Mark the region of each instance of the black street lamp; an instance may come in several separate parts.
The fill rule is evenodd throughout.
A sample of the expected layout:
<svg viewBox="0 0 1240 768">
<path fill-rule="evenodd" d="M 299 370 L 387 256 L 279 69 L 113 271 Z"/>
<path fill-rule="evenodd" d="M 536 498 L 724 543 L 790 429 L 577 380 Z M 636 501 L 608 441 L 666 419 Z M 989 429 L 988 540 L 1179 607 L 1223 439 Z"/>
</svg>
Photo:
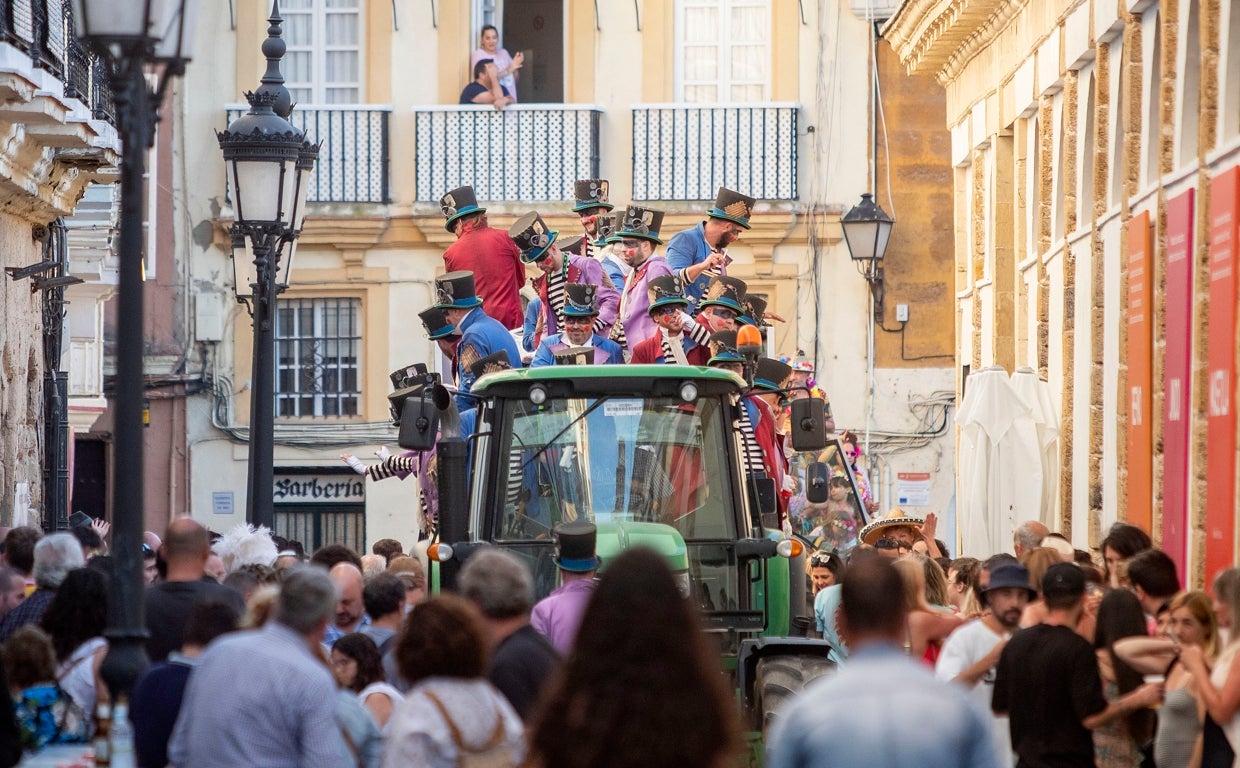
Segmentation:
<svg viewBox="0 0 1240 768">
<path fill-rule="evenodd" d="M 872 294 L 874 319 L 881 325 L 883 316 L 885 289 L 882 264 L 895 220 L 874 202 L 871 193 L 862 193 L 860 202 L 849 210 L 841 220 L 841 226 L 851 258 L 855 261 L 864 263 L 864 276 Z"/>
<path fill-rule="evenodd" d="M 273 4 L 267 38 L 261 47 L 268 64 L 258 91 L 245 94 L 251 108 L 216 136 L 224 157 L 236 215 L 230 234 L 237 301 L 251 305 L 254 334 L 248 467 L 247 522 L 274 530 L 273 482 L 274 404 L 274 313 L 277 296 L 288 287 L 296 241 L 304 222 L 307 187 L 319 148 L 287 120 L 293 105 L 279 68 L 287 47 L 281 37 L 281 22 L 277 1 Z"/>
<path fill-rule="evenodd" d="M 155 125 L 168 83 L 185 71 L 198 0 L 74 0 L 73 9 L 77 36 L 96 50 L 106 65 L 117 110 L 117 128 L 122 142 L 118 298 L 119 307 L 116 340 L 114 451 L 112 490 L 112 549 L 114 566 L 106 634 L 110 646 L 100 671 L 113 696 L 127 694 L 147 662 L 144 644 L 146 633 L 143 618 L 143 559 L 140 551 L 144 522 L 144 505 L 142 412 L 144 395 L 143 286 L 144 153 L 153 145 Z M 147 73 L 153 74 L 154 89 L 148 84 Z"/>
</svg>

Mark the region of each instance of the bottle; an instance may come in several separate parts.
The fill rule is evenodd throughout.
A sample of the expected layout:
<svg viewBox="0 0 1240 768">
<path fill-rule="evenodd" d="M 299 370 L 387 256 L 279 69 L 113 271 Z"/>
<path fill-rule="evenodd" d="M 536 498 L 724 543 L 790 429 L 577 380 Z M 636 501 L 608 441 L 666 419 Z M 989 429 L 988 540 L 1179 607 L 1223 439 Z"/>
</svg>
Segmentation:
<svg viewBox="0 0 1240 768">
<path fill-rule="evenodd" d="M 111 729 L 112 723 L 111 708 L 108 703 L 99 703 L 96 708 L 94 733 L 92 739 L 95 766 L 111 766 Z"/>
<path fill-rule="evenodd" d="M 128 717 L 128 708 L 126 698 L 120 697 L 114 707 L 111 732 L 110 768 L 135 768 L 136 764 L 134 749 L 132 726 Z"/>
</svg>

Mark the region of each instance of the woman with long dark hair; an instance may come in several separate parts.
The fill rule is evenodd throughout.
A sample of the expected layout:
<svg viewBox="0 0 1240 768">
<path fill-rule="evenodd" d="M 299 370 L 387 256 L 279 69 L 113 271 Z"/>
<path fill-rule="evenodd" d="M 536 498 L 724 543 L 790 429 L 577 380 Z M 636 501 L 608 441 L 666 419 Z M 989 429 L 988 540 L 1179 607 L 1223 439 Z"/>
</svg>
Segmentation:
<svg viewBox="0 0 1240 768">
<path fill-rule="evenodd" d="M 56 676 L 59 684 L 87 714 L 92 713 L 97 701 L 108 701 L 109 697 L 97 673 L 108 648 L 106 639 L 102 636 L 107 623 L 108 597 L 108 577 L 95 568 L 81 568 L 69 572 L 58 589 L 41 620 L 41 626 L 51 637 L 58 667 Z"/>
<path fill-rule="evenodd" d="M 357 694 L 359 703 L 364 706 L 380 729 L 385 728 L 395 705 L 404 698 L 395 688 L 386 682 L 382 656 L 373 638 L 361 633 L 351 633 L 340 638 L 333 644 L 330 656 L 332 669 L 338 685 Z"/>
<path fill-rule="evenodd" d="M 1094 644 L 1105 697 L 1109 703 L 1143 685 L 1143 676 L 1115 653 L 1114 644 L 1123 638 L 1148 636 L 1148 631 L 1142 608 L 1136 596 L 1128 590 L 1116 589 L 1109 592 L 1103 597 L 1098 610 Z M 1125 717 L 1113 720 L 1093 730 L 1096 764 L 1100 768 L 1136 768 L 1142 764 L 1141 748 L 1152 740 L 1156 720 L 1153 710 L 1143 708 L 1130 713 Z"/>
<path fill-rule="evenodd" d="M 648 549 L 633 549 L 622 554 L 606 569 L 588 607 L 565 670 L 547 696 L 530 735 L 530 764 L 550 768 L 707 768 L 736 764 L 739 746 L 737 717 L 719 671 L 718 654 L 710 652 L 694 609 L 681 592 L 663 558 Z"/>
</svg>

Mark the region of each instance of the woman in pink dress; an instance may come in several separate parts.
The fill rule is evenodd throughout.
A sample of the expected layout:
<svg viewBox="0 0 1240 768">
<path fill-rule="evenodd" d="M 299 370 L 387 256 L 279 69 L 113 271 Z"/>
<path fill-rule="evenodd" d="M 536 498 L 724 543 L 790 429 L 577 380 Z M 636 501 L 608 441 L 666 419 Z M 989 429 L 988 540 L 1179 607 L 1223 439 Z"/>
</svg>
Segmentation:
<svg viewBox="0 0 1240 768">
<path fill-rule="evenodd" d="M 478 61 L 485 59 L 492 59 L 496 65 L 500 83 L 508 92 L 514 102 L 518 101 L 516 84 L 517 72 L 523 65 L 523 53 L 519 52 L 514 57 L 498 44 L 498 32 L 496 27 L 488 24 L 482 27 L 480 38 L 481 47 L 472 52 L 469 68 L 470 73 Z"/>
</svg>

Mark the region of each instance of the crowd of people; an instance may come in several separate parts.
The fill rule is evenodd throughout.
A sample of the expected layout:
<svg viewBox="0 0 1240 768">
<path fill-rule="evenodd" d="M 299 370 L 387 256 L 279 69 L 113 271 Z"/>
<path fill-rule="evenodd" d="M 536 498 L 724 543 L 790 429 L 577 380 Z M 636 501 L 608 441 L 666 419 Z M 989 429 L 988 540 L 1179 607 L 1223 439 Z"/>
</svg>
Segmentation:
<svg viewBox="0 0 1240 768">
<path fill-rule="evenodd" d="M 0 765 L 49 745 L 88 742 L 109 711 L 131 723 L 137 766 L 453 766 L 465 764 L 552 766 L 723 766 L 738 760 L 745 748 L 739 713 L 696 613 L 660 554 L 638 547 L 619 556 L 600 573 L 596 526 L 581 520 L 555 528 L 558 588 L 538 601 L 529 564 L 512 552 L 484 547 L 466 559 L 453 590 L 429 596 L 424 552 L 385 538 L 364 555 L 334 543 L 307 555 L 301 545 L 246 526 L 216 536 L 190 518 L 180 518 L 142 545 L 152 565 L 144 600 L 150 662 L 131 692 L 112 694 L 102 677 L 111 565 L 105 531 L 51 533 L 16 527 L 3 535 L 3 677 L 10 694 L 0 705 Z M 817 626 L 833 668 L 776 711 L 766 734 L 767 764 L 773 767 L 831 765 L 1184 767 L 1233 765 L 1240 731 L 1240 675 L 1230 630 L 1240 605 L 1240 568 L 1220 572 L 1211 594 L 1182 590 L 1177 565 L 1137 527 L 1117 522 L 1092 554 L 1034 521 L 1017 528 L 1011 553 L 951 559 L 930 515 L 922 520 L 897 509 L 863 527 L 851 552 L 817 551 L 806 560 Z M 917 722 L 917 735 L 892 738 L 889 722 Z"/>
</svg>

